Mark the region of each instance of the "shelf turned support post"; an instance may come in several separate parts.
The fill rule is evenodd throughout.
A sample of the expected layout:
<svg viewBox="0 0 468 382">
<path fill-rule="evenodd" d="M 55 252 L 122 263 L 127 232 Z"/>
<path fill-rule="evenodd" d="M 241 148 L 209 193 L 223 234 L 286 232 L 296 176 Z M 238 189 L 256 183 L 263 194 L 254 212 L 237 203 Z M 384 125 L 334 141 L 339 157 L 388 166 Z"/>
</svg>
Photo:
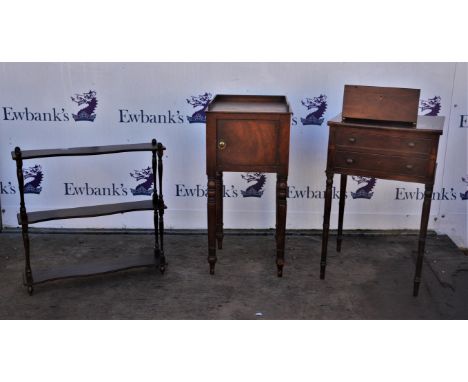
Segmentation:
<svg viewBox="0 0 468 382">
<path fill-rule="evenodd" d="M 31 267 L 30 262 L 30 244 L 28 232 L 28 218 L 25 205 L 24 188 L 23 161 L 20 147 L 15 147 L 15 151 L 16 169 L 19 188 L 20 198 L 20 216 L 22 231 L 22 235 L 24 247 L 25 259 L 25 281 L 29 295 L 33 295 L 33 279 Z"/>
<path fill-rule="evenodd" d="M 159 239 L 160 249 L 160 270 L 163 274 L 167 265 L 164 253 L 164 212 L 165 206 L 163 196 L 162 188 L 163 168 L 163 156 L 165 148 L 161 143 L 157 143 L 158 169 L 159 193 L 158 202 L 159 224 L 159 233 L 160 241 Z"/>
<path fill-rule="evenodd" d="M 153 216 L 154 222 L 155 238 L 154 253 L 156 265 L 157 265 L 161 268 L 161 253 L 159 243 L 158 230 L 159 224 L 158 213 L 159 209 L 158 202 L 157 179 L 157 143 L 154 138 L 151 143 L 152 143 L 152 165 L 153 187 L 152 201 L 153 207 Z"/>
</svg>

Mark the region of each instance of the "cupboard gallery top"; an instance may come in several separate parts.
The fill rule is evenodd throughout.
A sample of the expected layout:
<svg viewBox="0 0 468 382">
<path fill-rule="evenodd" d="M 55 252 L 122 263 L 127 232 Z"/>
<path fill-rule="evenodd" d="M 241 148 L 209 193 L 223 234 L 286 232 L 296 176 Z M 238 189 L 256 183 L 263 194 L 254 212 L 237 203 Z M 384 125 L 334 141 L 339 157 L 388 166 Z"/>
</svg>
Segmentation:
<svg viewBox="0 0 468 382">
<path fill-rule="evenodd" d="M 285 96 L 227 95 L 217 95 L 209 105 L 206 112 L 206 168 L 208 179 L 208 245 L 209 249 L 208 260 L 210 267 L 210 273 L 213 274 L 216 261 L 216 240 L 218 244 L 218 249 L 222 249 L 223 231 L 223 186 L 222 175 L 223 171 L 246 172 L 264 172 L 277 173 L 276 198 L 276 219 L 277 273 L 281 276 L 284 263 L 285 228 L 286 222 L 286 200 L 290 135 L 291 109 Z M 255 196 L 245 192 L 244 197 Z"/>
</svg>

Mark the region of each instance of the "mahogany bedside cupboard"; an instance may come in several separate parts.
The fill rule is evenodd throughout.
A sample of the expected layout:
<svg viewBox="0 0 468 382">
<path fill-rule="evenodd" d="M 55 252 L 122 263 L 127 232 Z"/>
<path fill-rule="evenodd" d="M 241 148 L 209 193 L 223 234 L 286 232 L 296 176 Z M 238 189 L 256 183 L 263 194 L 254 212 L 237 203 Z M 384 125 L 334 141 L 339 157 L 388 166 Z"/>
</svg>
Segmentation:
<svg viewBox="0 0 468 382">
<path fill-rule="evenodd" d="M 217 260 L 216 253 L 216 240 L 218 245 L 218 249 L 222 249 L 223 233 L 223 172 L 227 171 L 236 172 L 264 172 L 277 173 L 276 194 L 276 227 L 277 275 L 281 278 L 284 262 L 284 254 L 285 242 L 287 181 L 288 173 L 290 133 L 291 116 L 292 112 L 285 96 L 222 95 L 217 95 L 208 106 L 206 113 L 206 168 L 208 179 L 208 199 L 207 203 L 208 217 L 208 260 L 210 268 L 210 274 L 214 274 L 215 265 Z"/>
<path fill-rule="evenodd" d="M 347 176 L 352 175 L 420 183 L 425 185 L 424 197 L 420 227 L 418 250 L 413 288 L 413 295 L 417 297 L 421 278 L 421 273 L 436 167 L 439 138 L 443 131 L 444 117 L 417 116 L 420 90 L 414 89 L 346 85 L 344 91 L 343 110 L 341 114 L 329 121 L 329 137 L 326 176 L 326 184 L 320 276 L 323 280 L 325 276 L 333 178 L 334 174 L 341 174 L 337 244 L 337 251 L 341 252 L 342 232 Z"/>
</svg>

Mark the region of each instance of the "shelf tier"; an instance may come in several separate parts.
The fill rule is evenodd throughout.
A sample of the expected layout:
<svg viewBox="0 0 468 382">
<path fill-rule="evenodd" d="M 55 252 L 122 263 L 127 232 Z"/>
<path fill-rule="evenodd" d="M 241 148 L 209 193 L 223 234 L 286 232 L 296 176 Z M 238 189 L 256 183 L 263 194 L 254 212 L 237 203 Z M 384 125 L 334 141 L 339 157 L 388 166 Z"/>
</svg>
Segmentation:
<svg viewBox="0 0 468 382">
<path fill-rule="evenodd" d="M 40 222 L 55 220 L 77 218 L 81 218 L 102 216 L 128 212 L 138 211 L 153 210 L 153 203 L 151 199 L 147 200 L 121 203 L 98 205 L 63 209 L 48 210 L 31 212 L 27 212 L 28 224 L 32 224 Z M 18 224 L 22 224 L 21 216 L 17 213 Z"/>
<path fill-rule="evenodd" d="M 103 146 L 81 147 L 62 149 L 52 149 L 30 150 L 21 151 L 21 155 L 22 159 L 27 159 L 51 157 L 66 156 L 73 156 L 96 155 L 109 154 L 125 152 L 152 151 L 157 150 L 157 143 L 154 144 L 150 143 L 140 143 L 136 144 L 113 145 Z M 12 159 L 16 159 L 15 151 L 11 151 Z"/>
<path fill-rule="evenodd" d="M 124 258 L 115 259 L 106 263 L 102 262 L 72 265 L 65 266 L 60 268 L 37 270 L 33 270 L 33 285 L 35 285 L 54 280 L 81 277 L 85 276 L 98 275 L 136 268 L 145 267 L 154 267 L 158 266 L 158 259 L 155 258 L 154 254 L 143 254 L 136 256 L 128 256 Z M 26 283 L 23 276 L 23 280 L 26 286 Z"/>
</svg>

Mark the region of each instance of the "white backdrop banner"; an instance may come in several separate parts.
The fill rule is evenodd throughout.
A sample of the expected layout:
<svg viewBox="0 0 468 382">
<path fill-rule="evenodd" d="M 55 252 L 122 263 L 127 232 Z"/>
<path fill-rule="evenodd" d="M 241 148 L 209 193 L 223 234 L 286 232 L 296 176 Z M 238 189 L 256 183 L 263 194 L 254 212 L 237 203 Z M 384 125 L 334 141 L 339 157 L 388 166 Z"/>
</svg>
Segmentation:
<svg viewBox="0 0 468 382">
<path fill-rule="evenodd" d="M 206 228 L 205 119 L 204 108 L 217 93 L 286 95 L 294 112 L 291 133 L 289 190 L 287 227 L 293 229 L 320 229 L 322 224 L 328 130 L 327 120 L 341 112 L 344 84 L 421 88 L 420 114 L 447 116 L 439 148 L 438 167 L 431 211 L 430 228 L 449 235 L 460 246 L 468 247 L 467 216 L 468 195 L 467 146 L 468 112 L 467 89 L 468 64 L 442 63 L 39 63 L 2 63 L 0 67 L 0 193 L 4 226 L 17 226 L 16 215 L 20 204 L 14 163 L 10 153 L 16 145 L 23 149 L 54 148 L 148 142 L 154 137 L 168 148 L 164 157 L 164 196 L 168 208 L 165 218 L 167 228 Z M 129 153 L 100 156 L 27 160 L 24 164 L 27 188 L 26 203 L 29 211 L 128 201 L 148 198 L 152 186 L 148 168 L 151 164 L 151 153 Z M 418 229 L 424 186 L 412 183 L 353 177 L 348 180 L 344 229 Z M 275 174 L 225 173 L 225 228 L 273 228 L 275 219 Z M 46 222 L 36 226 L 78 228 L 152 228 L 152 215 L 146 211 L 105 217 Z M 332 227 L 336 220 L 339 180 L 337 175 L 335 182 Z"/>
</svg>

